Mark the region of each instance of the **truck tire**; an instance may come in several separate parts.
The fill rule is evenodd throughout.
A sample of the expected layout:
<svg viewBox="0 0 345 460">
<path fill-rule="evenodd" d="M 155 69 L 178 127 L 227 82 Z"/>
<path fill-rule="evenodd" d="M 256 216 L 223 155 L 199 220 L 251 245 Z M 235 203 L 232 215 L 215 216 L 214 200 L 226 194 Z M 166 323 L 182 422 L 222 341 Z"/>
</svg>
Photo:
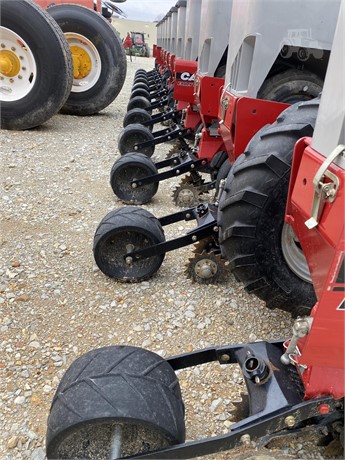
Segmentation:
<svg viewBox="0 0 345 460">
<path fill-rule="evenodd" d="M 323 84 L 322 79 L 315 74 L 306 70 L 290 69 L 267 79 L 263 84 L 260 89 L 257 96 L 260 99 L 270 100 L 284 103 L 293 104 L 297 102 L 306 101 L 316 98 L 322 90 Z"/>
<path fill-rule="evenodd" d="M 91 458 L 95 460 L 120 457 L 110 455 L 115 427 L 119 428 L 121 435 L 121 458 L 154 450 L 178 443 L 183 443 L 185 439 L 184 409 L 179 382 L 170 364 L 158 355 L 145 349 L 129 346 L 110 346 L 92 350 L 74 361 L 61 380 L 53 400 L 48 421 L 46 441 L 48 459 L 72 458 L 77 459 Z"/>
<path fill-rule="evenodd" d="M 74 77 L 72 89 L 69 97 L 61 111 L 66 114 L 79 115 L 91 115 L 99 112 L 113 102 L 121 90 L 125 81 L 127 64 L 125 53 L 119 36 L 106 19 L 94 11 L 78 5 L 68 4 L 51 6 L 47 10 L 60 26 L 69 44 L 74 64 Z"/>
<path fill-rule="evenodd" d="M 296 141 L 303 136 L 312 136 L 319 104 L 319 98 L 314 100 L 293 105 L 284 111 L 272 125 L 267 125 L 252 138 L 245 151 L 235 162 L 229 173 L 220 201 L 218 213 L 219 235 L 222 252 L 230 262 L 230 267 L 236 278 L 244 283 L 247 292 L 256 294 L 270 308 L 278 308 L 290 312 L 293 316 L 308 314 L 316 299 L 307 264 L 302 251 L 289 225 L 284 223 L 284 219 L 293 151 Z"/>
<path fill-rule="evenodd" d="M 1 18 L 1 39 L 2 47 L 0 53 L 3 61 L 8 64 L 7 70 L 2 68 L 2 90 L 0 94 L 1 108 L 1 129 L 22 130 L 39 126 L 55 114 L 65 102 L 69 95 L 73 78 L 73 68 L 67 42 L 56 22 L 40 7 L 36 4 L 27 0 L 14 1 L 10 0 L 0 0 Z"/>
</svg>

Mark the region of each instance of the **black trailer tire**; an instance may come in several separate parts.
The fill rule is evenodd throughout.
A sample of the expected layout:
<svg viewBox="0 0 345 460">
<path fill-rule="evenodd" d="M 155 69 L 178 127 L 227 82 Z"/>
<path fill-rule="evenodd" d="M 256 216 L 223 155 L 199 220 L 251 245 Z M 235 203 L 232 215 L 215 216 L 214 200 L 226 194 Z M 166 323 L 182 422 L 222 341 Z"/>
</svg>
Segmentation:
<svg viewBox="0 0 345 460">
<path fill-rule="evenodd" d="M 140 205 L 149 202 L 157 192 L 159 183 L 156 182 L 133 188 L 130 183 L 135 179 L 139 179 L 157 174 L 158 171 L 155 165 L 150 158 L 143 154 L 139 153 L 128 153 L 128 154 L 121 156 L 114 164 L 111 170 L 110 177 L 110 184 L 115 195 L 126 204 L 135 205 L 133 204 Z"/>
<path fill-rule="evenodd" d="M 146 280 L 153 276 L 158 270 L 164 259 L 165 254 L 155 255 L 146 259 L 129 263 L 125 261 L 125 256 L 129 252 L 128 248 L 135 250 L 143 249 L 160 243 L 165 241 L 164 232 L 157 218 L 143 208 L 128 206 L 111 212 L 104 217 L 98 227 L 95 234 L 93 250 L 96 263 L 100 270 L 108 276 L 122 282 L 137 282 Z"/>
<path fill-rule="evenodd" d="M 297 102 L 306 101 L 316 98 L 322 90 L 323 84 L 322 79 L 312 72 L 304 70 L 290 69 L 265 80 L 258 93 L 258 98 L 284 103 L 293 104 Z"/>
<path fill-rule="evenodd" d="M 148 107 L 152 106 L 150 100 L 142 96 L 136 96 L 128 102 L 127 108 L 127 112 L 128 111 L 135 108 L 141 108 L 147 110 L 150 114 L 152 110 Z"/>
<path fill-rule="evenodd" d="M 168 362 L 153 352 L 132 346 L 110 346 L 92 350 L 75 360 L 67 370 L 62 379 L 55 394 L 50 410 L 46 440 L 48 460 L 65 458 L 102 460 L 110 458 L 112 439 L 116 428 L 121 432 L 121 458 L 155 450 L 185 441 L 184 407 L 179 382 L 174 371 Z"/>
<path fill-rule="evenodd" d="M 130 99 L 133 99 L 135 97 L 140 96 L 145 98 L 150 101 L 151 101 L 151 96 L 149 91 L 145 89 L 135 88 L 137 89 L 132 90 L 130 97 Z"/>
<path fill-rule="evenodd" d="M 127 126 L 121 132 L 118 139 L 118 146 L 119 152 L 123 155 L 135 152 L 142 153 L 149 157 L 153 155 L 155 149 L 155 145 L 148 146 L 136 151 L 135 145 L 148 141 L 153 141 L 154 137 L 150 130 L 146 127 L 140 124 L 132 124 Z"/>
<path fill-rule="evenodd" d="M 65 4 L 49 7 L 48 11 L 60 26 L 70 46 L 71 52 L 78 56 L 75 61 L 80 63 L 80 69 L 79 78 L 74 78 L 72 89 L 69 97 L 62 109 L 63 113 L 75 115 L 90 115 L 100 112 L 115 100 L 122 88 L 126 77 L 127 63 L 125 53 L 120 39 L 115 30 L 106 19 L 94 11 L 79 5 Z M 85 66 L 89 72 L 84 71 Z"/>
<path fill-rule="evenodd" d="M 2 0 L 0 4 L 2 33 L 1 39 L 3 56 L 13 64 L 7 73 L 2 73 L 2 86 L 10 91 L 1 93 L 1 128 L 13 130 L 25 130 L 41 125 L 58 112 L 68 97 L 71 89 L 73 78 L 73 67 L 68 45 L 66 40 L 57 24 L 46 11 L 33 2 L 25 0 L 16 1 L 8 0 Z"/>
<path fill-rule="evenodd" d="M 294 316 L 308 314 L 316 299 L 307 264 L 299 244 L 289 232 L 292 228 L 284 222 L 285 210 L 294 145 L 298 139 L 304 136 L 312 136 L 319 104 L 318 99 L 293 105 L 284 111 L 272 125 L 268 125 L 256 134 L 247 147 L 245 153 L 238 157 L 230 171 L 220 202 L 218 213 L 219 235 L 222 252 L 230 262 L 230 267 L 237 279 L 243 282 L 247 291 L 253 293 L 266 302 L 267 307 L 284 309 Z"/>
</svg>

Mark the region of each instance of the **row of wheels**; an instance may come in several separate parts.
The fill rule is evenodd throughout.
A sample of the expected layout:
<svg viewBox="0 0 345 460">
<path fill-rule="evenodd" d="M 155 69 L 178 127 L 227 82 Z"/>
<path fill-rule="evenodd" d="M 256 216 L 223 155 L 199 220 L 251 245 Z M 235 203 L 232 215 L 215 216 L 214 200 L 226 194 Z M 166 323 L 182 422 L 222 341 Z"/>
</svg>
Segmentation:
<svg viewBox="0 0 345 460">
<path fill-rule="evenodd" d="M 111 346 L 90 351 L 73 362 L 58 386 L 48 419 L 47 442 L 47 458 L 105 459 L 127 457 L 185 442 L 184 406 L 179 381 L 169 363 L 156 354 L 144 349 L 127 346 Z M 238 158 L 229 172 L 219 206 L 220 242 L 237 278 L 246 283 L 247 291 L 257 293 L 271 308 L 282 308 L 294 314 L 307 314 L 316 299 L 309 276 L 302 267 L 299 256 L 290 255 L 296 251 L 302 253 L 295 238 L 289 233 L 283 219 L 290 173 L 292 155 L 296 139 L 313 134 L 319 103 L 319 99 L 292 106 L 281 114 L 275 123 L 265 127 L 254 136 L 243 155 Z M 156 255 L 137 263 L 125 255 L 137 249 L 143 249 L 164 241 L 163 228 L 155 217 L 144 209 L 129 207 L 110 212 L 97 228 L 94 244 L 96 262 L 110 276 L 127 281 L 149 278 L 161 265 L 164 255 Z"/>
<path fill-rule="evenodd" d="M 294 104 L 279 116 L 276 122 L 258 132 L 232 167 L 227 162 L 221 165 L 218 186 L 221 179 L 226 178 L 218 209 L 219 238 L 223 253 L 229 261 L 235 277 L 243 282 L 248 292 L 256 293 L 271 308 L 282 308 L 294 316 L 308 313 L 315 302 L 315 295 L 302 249 L 292 229 L 283 222 L 294 146 L 300 137 L 313 135 L 319 100 Z M 108 347 L 91 351 L 74 362 L 61 381 L 53 401 L 48 421 L 47 444 L 47 459 L 60 458 L 119 458 L 147 452 L 185 441 L 184 407 L 178 380 L 169 363 L 150 351 L 132 347 Z M 97 265 L 107 275 L 119 281 L 132 282 L 148 279 L 156 273 L 164 260 L 164 253 L 143 259 L 137 260 L 130 255 L 135 251 L 152 247 L 165 241 L 164 230 L 158 219 L 146 210 L 135 207 L 124 207 L 111 212 L 99 224 L 94 237 L 94 254 Z M 125 203 L 146 203 L 157 191 L 158 183 L 147 184 L 140 187 L 132 187 L 132 181 L 157 173 L 157 168 L 150 158 L 153 152 L 134 152 L 129 140 L 122 136 L 121 157 L 114 165 L 111 172 L 111 185 L 114 192 Z M 132 108 L 127 114 L 127 120 L 135 134 L 135 144 L 154 138 L 150 130 L 141 126 L 151 115 L 143 108 Z M 206 264 L 201 249 L 193 265 L 194 274 L 218 269 L 217 257 L 209 257 Z M 134 92 L 133 98 L 145 98 L 148 94 Z M 296 96 L 290 94 L 292 103 Z"/>
<path fill-rule="evenodd" d="M 276 122 L 263 128 L 252 139 L 245 152 L 235 162 L 232 168 L 224 168 L 223 174 L 228 176 L 219 203 L 217 221 L 219 229 L 219 241 L 223 255 L 230 263 L 230 267 L 236 278 L 244 283 L 246 290 L 265 301 L 268 307 L 284 309 L 294 315 L 307 314 L 315 303 L 315 295 L 307 263 L 298 240 L 290 226 L 284 223 L 284 216 L 294 145 L 299 138 L 313 133 L 319 103 L 318 99 L 292 105 L 278 117 Z M 103 273 L 119 281 L 132 282 L 147 279 L 156 273 L 164 259 L 164 255 L 154 256 L 137 261 L 127 257 L 131 252 L 154 246 L 164 241 L 164 232 L 158 220 L 144 209 L 132 207 L 124 207 L 110 213 L 99 223 L 94 240 L 94 254 L 97 265 Z M 141 202 L 146 202 L 157 191 L 158 183 L 153 183 L 133 188 L 130 183 L 135 179 L 158 172 L 149 157 L 139 153 L 130 153 L 120 158 L 113 166 L 111 184 L 114 191 L 124 201 L 131 203 L 140 197 Z"/>
<path fill-rule="evenodd" d="M 153 161 L 145 159 L 142 155 L 150 157 L 154 154 L 155 148 L 153 144 L 154 137 L 151 127 L 141 125 L 151 119 L 151 114 L 148 108 L 150 102 L 144 95 L 149 95 L 145 76 L 139 70 L 138 77 L 139 81 L 134 84 L 133 98 L 129 104 L 138 102 L 140 106 L 134 108 L 130 106 L 124 118 L 124 128 L 118 137 L 118 149 L 122 157 L 129 155 L 128 159 L 120 158 L 115 162 L 110 175 L 110 183 L 115 194 L 119 198 L 125 203 L 135 205 L 144 204 L 151 200 L 158 190 L 158 183 L 132 188 L 132 181 L 157 174 L 157 169 Z M 264 99 L 292 104 L 297 102 L 310 100 L 318 95 L 322 87 L 322 80 L 312 72 L 299 70 L 291 69 L 267 79 L 261 88 L 258 97 Z M 227 158 L 221 166 L 210 174 L 216 181 L 216 194 L 219 189 L 220 180 L 226 178 L 230 168 Z M 187 207 L 193 206 L 199 198 L 199 193 L 193 191 L 193 184 L 188 183 L 186 187 L 182 187 L 181 194 L 189 197 Z M 180 203 L 183 207 L 184 199 L 174 198 L 175 203 Z M 149 143 L 138 151 L 137 144 Z M 128 171 L 133 170 L 133 175 Z"/>
<path fill-rule="evenodd" d="M 126 72 L 126 60 L 122 44 L 117 34 L 110 24 L 98 13 L 82 6 L 69 4 L 52 6 L 46 11 L 30 0 L 21 0 L 14 2 L 10 0 L 1 0 L 1 34 L 0 69 L 1 89 L 0 93 L 1 109 L 1 128 L 18 130 L 32 128 L 43 123 L 60 110 L 64 113 L 75 115 L 90 115 L 98 112 L 106 107 L 117 97 L 124 83 Z"/>
</svg>

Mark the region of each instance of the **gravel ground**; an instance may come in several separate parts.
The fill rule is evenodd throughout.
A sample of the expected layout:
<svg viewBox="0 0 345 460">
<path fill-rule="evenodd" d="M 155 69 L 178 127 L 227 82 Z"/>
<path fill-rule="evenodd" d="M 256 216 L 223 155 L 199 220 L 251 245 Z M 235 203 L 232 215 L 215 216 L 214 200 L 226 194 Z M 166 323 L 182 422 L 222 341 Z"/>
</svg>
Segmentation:
<svg viewBox="0 0 345 460">
<path fill-rule="evenodd" d="M 256 297 L 248 296 L 231 275 L 223 285 L 205 286 L 195 284 L 185 276 L 185 266 L 194 248 L 189 247 L 168 253 L 156 277 L 140 284 L 121 284 L 107 278 L 95 266 L 92 251 L 93 235 L 98 224 L 107 212 L 123 205 L 114 196 L 109 185 L 109 173 L 114 160 L 118 158 L 117 141 L 126 107 L 135 70 L 141 67 L 152 69 L 153 59 L 137 58 L 128 63 L 128 75 L 124 88 L 116 101 L 100 114 L 92 117 L 56 116 L 39 128 L 24 132 L 1 131 L 1 183 L 0 350 L 1 393 L 0 398 L 0 453 L 3 459 L 44 460 L 46 422 L 52 398 L 60 378 L 74 359 L 92 348 L 114 344 L 127 344 L 146 347 L 164 357 L 209 346 L 285 337 L 290 335 L 292 321 L 288 314 L 278 311 L 268 311 Z M 233 402 L 239 400 L 243 385 L 240 371 L 232 366 L 224 368 L 214 364 L 178 372 L 186 406 L 187 439 L 194 439 L 227 432 L 232 422 Z M 324 448 L 315 446 L 315 438 L 300 437 L 281 441 L 270 450 L 260 450 L 263 460 L 266 456 L 308 459 L 322 459 L 328 455 Z M 158 217 L 177 211 L 170 197 L 178 181 L 171 180 L 161 183 L 157 194 L 146 208 Z M 187 225 L 183 222 L 168 228 L 167 236 L 177 236 L 186 231 Z M 155 157 L 163 159 L 171 145 L 157 146 Z M 207 458 L 234 458 L 230 453 Z M 252 453 L 243 451 L 238 458 L 249 458 Z"/>
</svg>

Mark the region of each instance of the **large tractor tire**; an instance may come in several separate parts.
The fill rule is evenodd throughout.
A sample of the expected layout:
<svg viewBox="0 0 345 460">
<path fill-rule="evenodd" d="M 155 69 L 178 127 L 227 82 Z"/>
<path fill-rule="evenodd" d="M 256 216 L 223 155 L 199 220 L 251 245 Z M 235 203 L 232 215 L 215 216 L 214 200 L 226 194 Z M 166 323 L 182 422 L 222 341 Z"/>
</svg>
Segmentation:
<svg viewBox="0 0 345 460">
<path fill-rule="evenodd" d="M 74 71 L 74 78 L 70 96 L 62 108 L 63 113 L 75 115 L 91 115 L 97 113 L 109 105 L 117 97 L 123 86 L 126 75 L 127 63 L 125 53 L 119 36 L 106 19 L 94 11 L 78 5 L 66 4 L 52 6 L 47 10 L 60 26 L 69 44 L 73 61 Z"/>
<path fill-rule="evenodd" d="M 220 200 L 218 215 L 218 222 L 220 226 L 220 241 L 222 252 L 230 262 L 230 267 L 237 279 L 243 282 L 247 291 L 255 294 L 264 301 L 269 308 L 278 308 L 289 312 L 294 316 L 308 314 L 316 299 L 307 263 L 297 238 L 292 229 L 284 220 L 293 151 L 296 141 L 303 136 L 312 136 L 315 124 L 319 103 L 318 99 L 293 105 L 284 111 L 272 125 L 265 126 L 251 140 L 245 152 L 235 162 L 228 175 L 224 191 Z"/>
<path fill-rule="evenodd" d="M 39 6 L 27 0 L 0 0 L 1 22 L 0 75 L 1 128 L 15 130 L 29 129 L 41 125 L 57 112 L 69 97 L 73 79 L 73 68 L 67 42 L 61 30 L 49 14 Z"/>
</svg>

